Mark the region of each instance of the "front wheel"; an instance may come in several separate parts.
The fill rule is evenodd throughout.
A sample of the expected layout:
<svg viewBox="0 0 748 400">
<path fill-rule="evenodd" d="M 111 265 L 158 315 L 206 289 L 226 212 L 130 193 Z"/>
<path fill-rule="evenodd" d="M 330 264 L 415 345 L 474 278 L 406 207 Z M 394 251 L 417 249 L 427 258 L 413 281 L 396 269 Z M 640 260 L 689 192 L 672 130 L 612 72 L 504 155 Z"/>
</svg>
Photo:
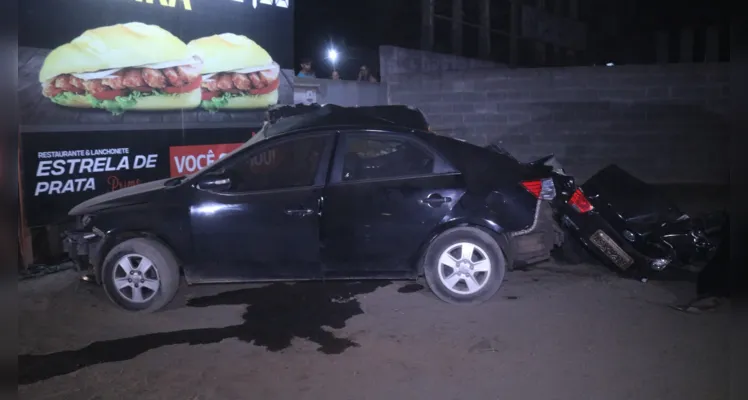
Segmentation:
<svg viewBox="0 0 748 400">
<path fill-rule="evenodd" d="M 153 312 L 161 309 L 171 302 L 177 292 L 179 285 L 179 268 L 177 260 L 169 249 L 162 244 L 154 240 L 143 238 L 136 238 L 127 240 L 115 246 L 108 254 L 104 262 L 101 276 L 105 290 L 108 296 L 114 303 L 128 311 Z"/>
<path fill-rule="evenodd" d="M 456 304 L 472 304 L 484 302 L 492 297 L 499 289 L 503 281 L 507 263 L 503 251 L 491 235 L 479 229 L 470 227 L 460 227 L 448 230 L 436 238 L 429 247 L 424 258 L 423 272 L 428 285 L 437 297 L 446 302 Z"/>
</svg>

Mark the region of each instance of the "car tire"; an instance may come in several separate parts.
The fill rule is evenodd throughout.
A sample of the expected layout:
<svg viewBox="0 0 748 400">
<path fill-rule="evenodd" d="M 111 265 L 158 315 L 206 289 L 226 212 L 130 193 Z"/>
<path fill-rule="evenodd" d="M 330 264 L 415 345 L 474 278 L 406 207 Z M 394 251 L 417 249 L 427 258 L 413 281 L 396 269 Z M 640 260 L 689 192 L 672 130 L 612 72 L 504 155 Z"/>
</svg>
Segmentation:
<svg viewBox="0 0 748 400">
<path fill-rule="evenodd" d="M 105 291 L 112 302 L 124 309 L 129 311 L 149 313 L 162 309 L 172 301 L 178 290 L 180 277 L 178 262 L 170 249 L 158 241 L 145 238 L 135 238 L 124 241 L 113 247 L 106 257 L 102 269 L 101 278 Z"/>
<path fill-rule="evenodd" d="M 452 304 L 475 304 L 484 302 L 492 297 L 499 289 L 502 284 L 507 267 L 507 261 L 504 252 L 495 239 L 488 233 L 480 229 L 471 227 L 458 227 L 446 231 L 433 240 L 426 251 L 423 261 L 423 273 L 428 286 L 439 299 Z M 462 254 L 472 248 L 472 254 Z"/>
</svg>

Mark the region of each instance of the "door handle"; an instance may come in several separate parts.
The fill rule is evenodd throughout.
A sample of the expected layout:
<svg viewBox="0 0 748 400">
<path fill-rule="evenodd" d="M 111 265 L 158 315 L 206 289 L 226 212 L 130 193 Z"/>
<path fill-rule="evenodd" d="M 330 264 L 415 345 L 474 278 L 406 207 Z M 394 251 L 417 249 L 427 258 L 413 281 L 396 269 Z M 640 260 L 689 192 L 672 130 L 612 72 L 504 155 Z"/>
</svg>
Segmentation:
<svg viewBox="0 0 748 400">
<path fill-rule="evenodd" d="M 438 194 L 433 194 L 424 199 L 420 200 L 420 203 L 423 204 L 431 206 L 439 206 L 443 204 L 451 202 L 452 199 L 449 197 L 444 197 Z"/>
<path fill-rule="evenodd" d="M 314 214 L 314 211 L 311 209 L 289 209 L 285 210 L 286 215 L 293 216 L 305 217 Z"/>
</svg>

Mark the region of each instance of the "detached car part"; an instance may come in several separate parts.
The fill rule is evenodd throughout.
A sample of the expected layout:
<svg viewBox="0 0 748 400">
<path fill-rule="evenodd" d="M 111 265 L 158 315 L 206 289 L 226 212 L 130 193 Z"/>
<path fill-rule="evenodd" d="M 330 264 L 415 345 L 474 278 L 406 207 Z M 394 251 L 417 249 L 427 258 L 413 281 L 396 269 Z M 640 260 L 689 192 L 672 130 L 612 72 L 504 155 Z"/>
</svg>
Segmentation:
<svg viewBox="0 0 748 400">
<path fill-rule="evenodd" d="M 637 179 L 616 165 L 611 165 L 600 171 L 582 185 L 578 193 L 584 197 L 583 206 L 588 212 L 580 212 L 580 207 L 572 205 L 574 197 L 570 198 L 569 207 L 562 203 L 554 203 L 558 218 L 569 234 L 600 259 L 622 271 L 626 271 L 646 277 L 672 266 L 683 266 L 687 264 L 700 264 L 706 262 L 714 251 L 714 247 L 700 226 L 652 186 Z"/>
</svg>

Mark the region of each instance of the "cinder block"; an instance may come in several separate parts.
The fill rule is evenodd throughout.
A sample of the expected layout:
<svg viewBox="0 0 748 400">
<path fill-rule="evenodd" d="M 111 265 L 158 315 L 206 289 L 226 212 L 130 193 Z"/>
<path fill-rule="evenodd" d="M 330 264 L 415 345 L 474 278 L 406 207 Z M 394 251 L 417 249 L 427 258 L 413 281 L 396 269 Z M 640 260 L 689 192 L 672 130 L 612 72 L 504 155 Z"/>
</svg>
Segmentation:
<svg viewBox="0 0 748 400">
<path fill-rule="evenodd" d="M 466 103 L 457 103 L 453 105 L 453 111 L 457 113 L 471 113 L 475 111 L 475 106 L 474 104 Z"/>
<path fill-rule="evenodd" d="M 727 158 L 723 157 L 729 144 L 726 119 L 730 108 L 729 65 L 722 63 L 707 64 L 598 67 L 550 68 L 523 70 L 490 69 L 452 72 L 445 68 L 436 73 L 400 74 L 390 80 L 390 99 L 422 108 L 434 129 L 441 134 L 457 137 L 479 144 L 503 140 L 516 157 L 527 160 L 550 153 L 556 153 L 580 182 L 607 164 L 618 163 L 637 172 L 643 180 L 662 182 L 725 180 L 720 173 L 727 170 Z"/>
<path fill-rule="evenodd" d="M 706 88 L 702 87 L 686 86 L 670 86 L 670 97 L 678 99 L 706 99 Z"/>
</svg>

